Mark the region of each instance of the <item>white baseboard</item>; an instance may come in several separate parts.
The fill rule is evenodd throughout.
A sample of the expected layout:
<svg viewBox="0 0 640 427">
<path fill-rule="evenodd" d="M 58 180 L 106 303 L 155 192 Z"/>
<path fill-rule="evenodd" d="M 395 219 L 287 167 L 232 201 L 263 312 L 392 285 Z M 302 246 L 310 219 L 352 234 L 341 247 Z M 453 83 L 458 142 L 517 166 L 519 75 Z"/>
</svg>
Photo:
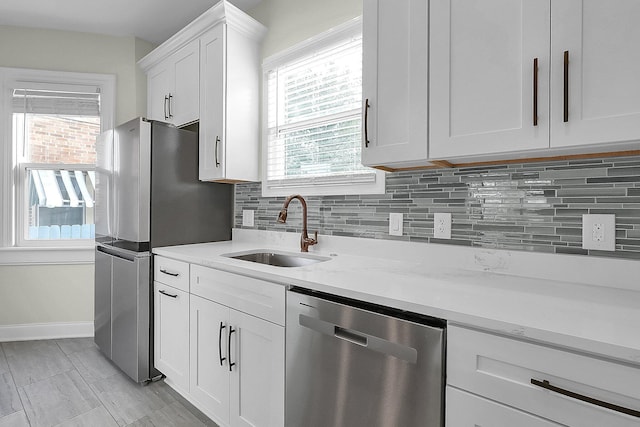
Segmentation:
<svg viewBox="0 0 640 427">
<path fill-rule="evenodd" d="M 26 324 L 10 325 L 0 325 L 0 342 L 52 339 L 90 337 L 94 336 L 94 324 L 91 320 L 90 322 L 49 323 Z"/>
</svg>

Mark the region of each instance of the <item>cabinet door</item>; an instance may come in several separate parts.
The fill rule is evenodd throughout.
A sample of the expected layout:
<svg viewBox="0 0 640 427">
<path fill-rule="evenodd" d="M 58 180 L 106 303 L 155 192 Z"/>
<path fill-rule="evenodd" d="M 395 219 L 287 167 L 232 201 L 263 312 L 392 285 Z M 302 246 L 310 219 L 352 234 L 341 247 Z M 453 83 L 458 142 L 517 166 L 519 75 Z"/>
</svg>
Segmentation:
<svg viewBox="0 0 640 427">
<path fill-rule="evenodd" d="M 428 43 L 428 5 L 424 0 L 364 0 L 363 7 L 363 134 L 362 163 L 368 166 L 390 165 L 399 166 L 425 165 L 427 157 L 428 89 L 427 79 Z"/>
<path fill-rule="evenodd" d="M 172 86 L 171 82 L 173 78 L 171 74 L 170 60 L 166 59 L 155 66 L 147 73 L 147 118 L 154 120 L 167 122 L 169 120 L 168 111 L 169 104 L 168 95 L 172 90 Z"/>
<path fill-rule="evenodd" d="M 199 132 L 199 180 L 209 180 L 222 179 L 225 175 L 225 107 L 226 98 L 225 87 L 225 71 L 226 67 L 225 40 L 226 25 L 222 24 L 215 27 L 200 39 L 200 89 L 201 93 L 200 104 L 201 118 Z"/>
<path fill-rule="evenodd" d="M 234 344 L 229 355 L 229 361 L 233 364 L 231 377 L 230 392 L 230 426 L 235 427 L 241 426 L 245 427 L 262 426 L 279 427 L 284 425 L 284 328 L 274 324 L 235 310 L 230 310 L 231 342 Z"/>
<path fill-rule="evenodd" d="M 640 139 L 640 34 L 640 2 L 636 0 L 613 0 L 604 2 L 597 0 L 569 0 L 552 3 L 552 119 L 551 142 L 552 147 L 568 146 L 637 140 Z M 567 74 L 567 117 L 565 117 L 565 51 L 568 55 Z"/>
<path fill-rule="evenodd" d="M 194 400 L 200 404 L 199 408 L 214 418 L 216 422 L 222 425 L 229 425 L 229 381 L 230 375 L 228 365 L 228 326 L 229 308 L 191 294 L 190 335 L 190 393 Z"/>
<path fill-rule="evenodd" d="M 189 388 L 189 331 L 189 294 L 158 282 L 154 282 L 154 366 L 165 375 L 168 383 L 183 392 L 187 392 Z"/>
<path fill-rule="evenodd" d="M 430 127 L 429 146 L 431 159 L 441 159 L 544 148 L 549 146 L 548 92 L 549 88 L 550 0 L 487 0 L 470 2 L 466 0 L 431 0 L 430 5 Z M 537 101 L 537 122 L 534 123 L 534 105 Z M 534 63 L 537 58 L 537 77 L 534 71 Z M 537 83 L 537 97 L 534 97 L 534 87 Z"/>
<path fill-rule="evenodd" d="M 451 387 L 446 387 L 446 399 L 447 401 L 445 418 L 447 427 L 552 427 L 561 425 L 500 404 Z"/>
<path fill-rule="evenodd" d="M 185 46 L 171 56 L 173 71 L 173 90 L 169 92 L 169 97 L 168 114 L 171 123 L 180 126 L 198 120 L 199 116 L 199 74 L 200 70 L 199 55 L 199 40 L 196 39 Z"/>
</svg>

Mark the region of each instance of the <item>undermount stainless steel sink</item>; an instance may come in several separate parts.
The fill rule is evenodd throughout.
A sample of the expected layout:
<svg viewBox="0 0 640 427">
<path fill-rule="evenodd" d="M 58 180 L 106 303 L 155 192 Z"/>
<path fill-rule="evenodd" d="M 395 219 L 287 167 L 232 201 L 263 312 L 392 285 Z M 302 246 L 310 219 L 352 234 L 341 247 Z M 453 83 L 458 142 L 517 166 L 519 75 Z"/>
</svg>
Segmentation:
<svg viewBox="0 0 640 427">
<path fill-rule="evenodd" d="M 330 258 L 318 256 L 286 253 L 280 253 L 262 250 L 260 251 L 225 254 L 223 256 L 231 258 L 263 264 L 281 267 L 300 267 L 330 260 Z"/>
</svg>

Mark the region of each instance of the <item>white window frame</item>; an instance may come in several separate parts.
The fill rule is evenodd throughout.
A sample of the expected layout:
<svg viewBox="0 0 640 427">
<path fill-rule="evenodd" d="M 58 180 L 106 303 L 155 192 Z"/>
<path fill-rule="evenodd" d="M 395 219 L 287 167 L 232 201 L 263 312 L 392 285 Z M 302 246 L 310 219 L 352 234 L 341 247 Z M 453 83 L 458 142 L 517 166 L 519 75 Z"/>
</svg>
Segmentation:
<svg viewBox="0 0 640 427">
<path fill-rule="evenodd" d="M 311 54 L 334 46 L 342 41 L 362 35 L 362 18 L 358 17 L 265 59 L 263 63 L 263 78 L 262 113 L 263 117 L 262 136 L 262 197 L 286 196 L 296 193 L 301 193 L 305 195 L 320 195 L 385 194 L 385 172 L 379 170 L 371 169 L 371 174 L 353 174 L 316 179 L 311 177 L 307 178 L 292 179 L 270 185 L 268 181 L 269 125 L 268 120 L 269 96 L 268 78 L 270 71 L 282 65 L 296 61 Z"/>
<path fill-rule="evenodd" d="M 19 217 L 18 212 L 22 212 L 25 200 L 22 194 L 23 187 L 25 163 L 18 169 L 17 154 L 14 145 L 12 132 L 13 124 L 12 90 L 19 87 L 36 86 L 43 84 L 99 87 L 101 96 L 101 132 L 114 127 L 116 79 L 114 75 L 90 73 L 83 73 L 7 68 L 0 67 L 0 85 L 1 89 L 0 110 L 0 151 L 2 155 L 0 162 L 0 200 L 3 204 L 0 208 L 0 265 L 93 263 L 94 259 L 94 241 L 90 239 L 74 240 L 37 241 L 25 242 L 22 236 L 23 219 Z M 83 165 L 73 165 L 78 168 Z"/>
</svg>

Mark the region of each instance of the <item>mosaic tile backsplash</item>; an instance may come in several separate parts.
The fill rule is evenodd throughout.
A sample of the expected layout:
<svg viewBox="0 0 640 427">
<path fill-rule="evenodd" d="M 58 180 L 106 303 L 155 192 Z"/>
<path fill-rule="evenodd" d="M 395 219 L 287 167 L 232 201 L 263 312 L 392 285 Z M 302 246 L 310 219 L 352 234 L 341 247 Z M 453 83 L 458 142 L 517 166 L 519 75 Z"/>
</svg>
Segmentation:
<svg viewBox="0 0 640 427">
<path fill-rule="evenodd" d="M 388 173 L 386 177 L 386 193 L 381 195 L 307 196 L 310 233 L 317 230 L 319 234 L 414 241 L 527 251 L 640 259 L 640 157 L 624 157 L 502 165 L 495 166 Z M 301 232 L 301 204 L 294 200 L 289 207 L 289 218 L 286 224 L 277 224 L 276 219 L 285 197 L 261 197 L 261 183 L 236 184 L 235 226 L 242 229 L 242 209 L 255 210 L 255 229 L 295 232 Z M 582 250 L 582 214 L 616 214 L 616 252 Z M 445 240 L 433 238 L 435 212 L 452 212 L 452 240 Z M 388 217 L 391 212 L 404 213 L 404 235 L 399 237 L 388 236 Z"/>
</svg>

